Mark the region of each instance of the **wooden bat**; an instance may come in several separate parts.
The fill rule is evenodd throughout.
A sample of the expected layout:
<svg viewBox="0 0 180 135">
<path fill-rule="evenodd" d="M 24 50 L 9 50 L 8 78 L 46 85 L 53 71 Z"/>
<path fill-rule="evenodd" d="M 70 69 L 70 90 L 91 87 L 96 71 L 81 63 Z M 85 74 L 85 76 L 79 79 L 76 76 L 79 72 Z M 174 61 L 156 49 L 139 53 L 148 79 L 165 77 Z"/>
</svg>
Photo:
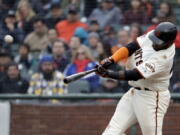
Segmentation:
<svg viewBox="0 0 180 135">
<path fill-rule="evenodd" d="M 63 81 L 65 82 L 63 83 L 69 83 L 73 81 L 77 80 L 91 73 L 96 71 L 98 69 L 96 68 L 86 71 L 78 73 L 65 77 Z"/>
</svg>

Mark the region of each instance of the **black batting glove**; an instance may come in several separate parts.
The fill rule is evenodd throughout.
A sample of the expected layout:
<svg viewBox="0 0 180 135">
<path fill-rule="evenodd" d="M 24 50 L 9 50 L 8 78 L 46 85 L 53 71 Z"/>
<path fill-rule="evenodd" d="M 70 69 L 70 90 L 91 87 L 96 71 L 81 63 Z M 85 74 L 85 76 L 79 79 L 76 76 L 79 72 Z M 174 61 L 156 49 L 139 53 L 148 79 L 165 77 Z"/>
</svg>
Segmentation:
<svg viewBox="0 0 180 135">
<path fill-rule="evenodd" d="M 99 65 L 97 65 L 96 69 L 97 67 L 97 71 L 95 72 L 98 76 L 99 75 L 103 77 L 115 79 L 119 80 L 120 79 L 120 75 L 119 72 L 113 72 L 115 71 L 105 69 L 103 66 Z"/>
<path fill-rule="evenodd" d="M 101 65 L 97 65 L 96 67 L 97 71 L 95 72 L 96 74 L 101 76 L 104 77 L 108 77 L 108 70 L 106 69 Z"/>
<path fill-rule="evenodd" d="M 106 58 L 101 61 L 100 64 L 103 68 L 107 68 L 114 63 L 113 59 L 110 57 L 108 58 Z"/>
</svg>

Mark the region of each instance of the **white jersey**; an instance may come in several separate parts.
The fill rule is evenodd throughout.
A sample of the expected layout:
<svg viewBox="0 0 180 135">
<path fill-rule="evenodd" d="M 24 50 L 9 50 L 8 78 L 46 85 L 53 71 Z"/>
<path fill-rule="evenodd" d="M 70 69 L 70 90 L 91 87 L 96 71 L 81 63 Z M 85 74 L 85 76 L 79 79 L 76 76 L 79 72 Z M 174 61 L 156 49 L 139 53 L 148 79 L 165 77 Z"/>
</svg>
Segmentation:
<svg viewBox="0 0 180 135">
<path fill-rule="evenodd" d="M 126 68 L 128 70 L 134 69 L 136 68 L 141 74 L 144 78 L 137 81 L 129 81 L 129 84 L 134 87 L 139 87 L 142 89 L 148 88 L 148 89 L 156 91 L 163 91 L 168 90 L 169 85 L 169 81 L 172 75 L 173 57 L 174 59 L 175 51 L 175 46 L 174 44 L 170 47 L 168 49 L 157 51 L 154 50 L 152 46 L 152 42 L 149 38 L 148 36 L 151 31 L 150 32 L 137 38 L 137 42 L 139 43 L 140 47 L 133 55 L 129 57 L 127 61 Z"/>
</svg>

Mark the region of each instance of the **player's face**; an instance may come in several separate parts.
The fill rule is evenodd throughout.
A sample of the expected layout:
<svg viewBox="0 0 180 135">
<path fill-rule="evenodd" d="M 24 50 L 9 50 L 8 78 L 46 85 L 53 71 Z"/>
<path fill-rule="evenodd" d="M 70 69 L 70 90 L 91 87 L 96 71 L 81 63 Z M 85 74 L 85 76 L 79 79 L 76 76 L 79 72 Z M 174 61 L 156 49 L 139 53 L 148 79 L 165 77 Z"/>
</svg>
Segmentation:
<svg viewBox="0 0 180 135">
<path fill-rule="evenodd" d="M 161 50 L 161 45 L 152 44 L 154 45 L 152 45 L 154 49 L 154 50 L 158 51 Z"/>
<path fill-rule="evenodd" d="M 163 45 L 159 45 L 153 44 L 155 45 L 152 45 L 155 51 L 156 50 L 157 51 L 162 50 L 167 48 L 172 44 L 167 45 L 161 44 Z"/>
</svg>

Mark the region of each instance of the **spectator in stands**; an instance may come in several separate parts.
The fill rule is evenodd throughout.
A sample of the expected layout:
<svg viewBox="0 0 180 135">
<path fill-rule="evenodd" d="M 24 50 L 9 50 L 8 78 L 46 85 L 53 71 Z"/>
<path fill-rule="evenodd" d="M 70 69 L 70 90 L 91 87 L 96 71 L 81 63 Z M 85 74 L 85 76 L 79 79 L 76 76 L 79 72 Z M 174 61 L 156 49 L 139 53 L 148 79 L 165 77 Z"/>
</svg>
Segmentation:
<svg viewBox="0 0 180 135">
<path fill-rule="evenodd" d="M 109 45 L 110 48 L 116 44 L 118 43 L 117 37 L 117 33 L 115 27 L 111 26 L 109 26 L 104 29 L 102 34 L 100 35 L 104 38 L 101 39 L 106 40 L 107 40 L 110 46 Z M 108 46 L 103 46 L 106 47 Z"/>
<path fill-rule="evenodd" d="M 130 29 L 130 33 L 129 31 L 130 35 L 130 41 L 135 41 L 138 36 L 142 35 L 142 30 L 140 25 L 136 23 L 132 23 L 134 24 L 131 24 Z"/>
<path fill-rule="evenodd" d="M 3 15 L 6 15 L 10 9 L 14 9 L 14 7 L 15 7 L 18 0 L 1 0 L 0 3 L 0 21 L 2 21 L 2 20 L 5 16 Z"/>
<path fill-rule="evenodd" d="M 1 0 L 1 4 L 3 4 L 4 8 L 9 10 L 10 9 L 16 8 L 15 7 L 15 6 L 18 1 L 19 0 Z"/>
<path fill-rule="evenodd" d="M 105 57 L 108 57 L 112 55 L 112 50 L 111 52 L 112 44 L 108 37 L 103 37 L 102 35 L 103 39 L 101 40 L 103 47 L 104 51 L 105 55 L 104 53 Z"/>
<path fill-rule="evenodd" d="M 87 17 L 89 17 L 93 10 L 95 8 L 99 5 L 98 4 L 97 0 L 88 0 L 90 1 L 87 0 L 85 1 L 84 2 L 84 6 L 83 15 Z"/>
<path fill-rule="evenodd" d="M 121 9 L 123 13 L 130 8 L 130 1 L 132 0 L 116 0 L 116 3 L 117 7 Z"/>
<path fill-rule="evenodd" d="M 53 44 L 52 49 L 52 53 L 56 67 L 58 71 L 63 72 L 64 72 L 64 70 L 69 63 L 69 61 L 66 55 L 66 54 L 65 50 L 66 51 L 64 42 L 60 40 L 56 40 Z"/>
<path fill-rule="evenodd" d="M 33 30 L 32 27 L 33 26 L 32 23 L 32 18 L 35 17 L 36 14 L 35 13 L 31 7 L 30 2 L 29 4 L 28 0 L 20 0 L 17 6 L 16 17 L 16 18 L 18 22 L 18 26 L 24 30 L 25 34 L 26 35 L 32 31 Z"/>
<path fill-rule="evenodd" d="M 159 23 L 164 21 L 165 20 L 164 16 L 161 15 L 163 14 L 157 14 L 157 16 L 155 16 L 152 20 L 152 25 L 149 26 L 145 32 L 146 33 L 156 28 L 156 27 Z M 180 56 L 180 31 L 178 31 L 175 42 L 176 52 L 175 58 L 179 58 Z"/>
<path fill-rule="evenodd" d="M 148 17 L 145 11 L 143 11 L 143 9 L 141 7 L 141 0 L 131 0 L 131 8 L 124 13 L 124 24 L 130 24 L 135 23 L 144 24 L 148 24 Z"/>
<path fill-rule="evenodd" d="M 65 16 L 63 14 L 63 10 L 61 8 L 60 4 L 55 2 L 54 1 L 51 5 L 50 11 L 45 17 L 47 27 L 52 29 L 52 27 L 53 29 L 55 25 L 59 22 L 65 19 Z"/>
<path fill-rule="evenodd" d="M 112 46 L 111 50 L 112 54 L 116 52 L 119 48 L 124 46 L 128 44 L 130 41 L 130 34 L 129 30 L 127 30 L 124 28 L 120 30 L 119 31 L 117 35 L 118 39 L 118 44 L 117 44 L 113 46 Z M 125 59 L 121 61 L 113 68 L 119 69 L 118 70 L 124 67 L 125 67 L 126 63 L 126 59 Z"/>
<path fill-rule="evenodd" d="M 82 2 L 83 1 L 77 0 L 62 0 L 61 2 L 62 8 L 66 8 L 70 6 L 68 5 L 72 5 L 78 7 L 76 8 L 80 8 L 80 6 Z"/>
<path fill-rule="evenodd" d="M 25 39 L 25 43 L 29 44 L 31 48 L 32 51 L 39 50 L 39 51 L 45 49 L 47 46 L 49 42 L 47 33 L 48 31 L 47 27 L 46 26 L 43 18 L 37 17 L 35 19 L 34 17 L 33 26 L 33 32 L 30 33 L 30 35 L 29 33 Z"/>
<path fill-rule="evenodd" d="M 56 40 L 57 42 L 58 37 L 57 33 L 55 29 L 49 29 L 48 32 L 48 37 L 49 41 L 48 48 L 49 51 L 47 52 L 52 53 L 52 45 L 53 45 Z"/>
<path fill-rule="evenodd" d="M 175 42 L 176 52 L 176 56 L 178 60 L 180 57 L 180 31 L 178 31 Z"/>
<path fill-rule="evenodd" d="M 152 20 L 152 24 L 148 27 L 147 28 L 145 32 L 146 33 L 156 28 L 157 25 L 161 22 L 162 22 L 161 16 L 159 15 L 155 16 L 154 18 L 152 18 L 151 22 Z"/>
<path fill-rule="evenodd" d="M 83 28 L 82 27 L 78 27 L 78 29 L 77 27 L 74 33 L 74 36 L 79 37 L 79 38 L 81 42 L 81 44 L 86 45 L 87 45 L 88 32 Z"/>
<path fill-rule="evenodd" d="M 113 79 L 107 78 L 103 78 L 102 80 L 102 84 L 100 86 L 97 90 L 98 93 L 124 93 L 125 92 L 119 85 L 118 81 Z"/>
<path fill-rule="evenodd" d="M 11 35 L 14 39 L 14 41 L 13 41 L 15 44 L 20 43 L 22 42 L 24 38 L 24 34 L 22 29 L 18 28 L 15 16 L 15 11 L 11 10 L 9 10 L 7 14 L 4 19 L 5 20 L 1 23 L 0 30 L 0 41 L 3 42 L 5 34 L 6 35 Z"/>
<path fill-rule="evenodd" d="M 89 49 L 85 46 L 80 46 L 77 50 L 74 57 L 72 59 L 72 63 L 68 65 L 68 66 L 65 71 L 65 75 L 67 76 L 77 73 L 84 71 L 86 71 L 94 68 L 96 64 L 96 61 L 95 63 Z M 99 87 L 99 77 L 93 73 L 88 76 L 82 79 L 86 79 L 89 83 L 91 88 L 91 92 L 95 92 L 97 90 L 95 89 Z"/>
<path fill-rule="evenodd" d="M 142 5 L 143 11 L 145 11 L 149 19 L 151 19 L 153 17 L 155 9 L 154 8 L 152 3 L 154 3 L 150 0 L 142 0 Z"/>
<path fill-rule="evenodd" d="M 0 49 L 0 80 L 3 76 L 4 78 L 5 72 L 5 68 L 8 64 L 12 62 L 12 58 L 10 54 L 4 49 Z"/>
<path fill-rule="evenodd" d="M 130 34 L 128 30 L 122 29 L 120 31 L 119 29 L 118 36 L 118 44 L 113 46 L 111 49 L 112 53 L 112 54 L 116 52 L 119 48 L 124 46 L 128 44 L 130 40 L 129 41 Z"/>
<path fill-rule="evenodd" d="M 73 38 L 72 36 L 68 45 L 69 50 L 68 48 L 67 52 L 67 56 L 69 59 L 70 61 L 71 59 L 75 54 L 77 50 L 81 45 L 81 41 L 80 41 L 79 37 L 73 36 Z"/>
<path fill-rule="evenodd" d="M 49 29 L 48 32 L 48 38 L 49 42 L 46 48 L 45 49 L 44 51 L 43 49 L 40 55 L 40 57 L 46 55 L 50 54 L 48 55 L 52 54 L 52 47 L 54 43 L 54 42 L 58 40 L 58 36 L 56 30 L 54 29 Z"/>
<path fill-rule="evenodd" d="M 68 43 L 73 35 L 77 27 L 87 28 L 86 27 L 88 26 L 85 24 L 80 22 L 79 19 L 79 12 L 77 8 L 73 5 L 70 5 L 68 9 L 68 12 L 67 19 L 63 21 L 61 21 L 56 25 L 56 29 L 58 33 L 58 37 L 64 40 L 64 41 Z"/>
<path fill-rule="evenodd" d="M 161 17 L 161 21 L 163 22 L 164 21 L 173 22 L 171 23 L 176 23 L 176 18 L 174 14 L 170 3 L 166 2 L 162 2 L 160 5 L 160 6 L 159 10 L 158 10 L 156 15 Z"/>
<path fill-rule="evenodd" d="M 99 34 L 100 36 L 101 32 L 100 26 L 97 20 L 91 20 L 89 24 L 89 32 L 95 32 Z"/>
<path fill-rule="evenodd" d="M 172 92 L 176 93 L 180 93 L 180 81 L 179 81 L 173 85 L 173 89 Z"/>
<path fill-rule="evenodd" d="M 52 4 L 56 3 L 60 3 L 62 1 L 60 0 L 30 0 L 32 7 L 38 15 L 43 16 L 47 15 L 50 9 Z"/>
<path fill-rule="evenodd" d="M 177 4 L 179 4 L 180 6 L 180 0 L 177 0 Z"/>
<path fill-rule="evenodd" d="M 90 21 L 95 19 L 96 20 L 97 20 L 100 25 L 101 28 L 105 28 L 106 26 L 113 25 L 121 24 L 122 22 L 123 16 L 121 10 L 114 5 L 114 1 L 112 0 L 103 0 L 100 7 L 95 9 L 94 9 L 89 18 Z"/>
<path fill-rule="evenodd" d="M 38 62 L 33 56 L 30 52 L 30 48 L 28 44 L 25 43 L 23 44 L 19 47 L 19 54 L 15 57 L 14 61 L 18 64 L 19 68 L 21 71 L 21 73 L 22 77 L 23 77 L 29 80 L 31 75 L 32 75 L 32 73 L 36 72 L 38 68 Z"/>
<path fill-rule="evenodd" d="M 98 34 L 95 32 L 91 32 L 90 34 L 89 32 L 88 39 L 88 44 L 92 55 L 95 60 L 98 61 L 102 60 L 104 57 L 104 51 L 101 41 L 100 43 L 100 38 Z"/>
<path fill-rule="evenodd" d="M 32 75 L 30 83 L 30 88 L 29 86 L 28 92 L 29 94 L 42 95 L 59 95 L 63 94 L 67 92 L 67 90 L 66 86 L 63 81 L 64 77 L 63 74 L 55 69 L 55 66 L 53 57 L 49 55 L 45 56 L 43 56 L 40 61 L 40 65 L 39 63 L 40 68 L 39 72 L 36 73 Z"/>
<path fill-rule="evenodd" d="M 171 80 L 171 84 L 172 90 L 171 88 L 172 91 L 170 92 L 179 93 L 180 93 L 180 74 L 179 70 L 180 64 L 179 59 L 175 59 L 176 61 L 175 65 L 174 63 L 173 71 L 173 75 Z"/>
<path fill-rule="evenodd" d="M 24 78 L 22 78 L 20 74 L 20 70 L 18 69 L 18 65 L 15 63 L 11 63 L 7 66 L 6 71 L 6 73 L 4 77 L 0 80 L 0 93 L 26 93 L 29 86 L 28 80 L 27 82 Z"/>
</svg>

